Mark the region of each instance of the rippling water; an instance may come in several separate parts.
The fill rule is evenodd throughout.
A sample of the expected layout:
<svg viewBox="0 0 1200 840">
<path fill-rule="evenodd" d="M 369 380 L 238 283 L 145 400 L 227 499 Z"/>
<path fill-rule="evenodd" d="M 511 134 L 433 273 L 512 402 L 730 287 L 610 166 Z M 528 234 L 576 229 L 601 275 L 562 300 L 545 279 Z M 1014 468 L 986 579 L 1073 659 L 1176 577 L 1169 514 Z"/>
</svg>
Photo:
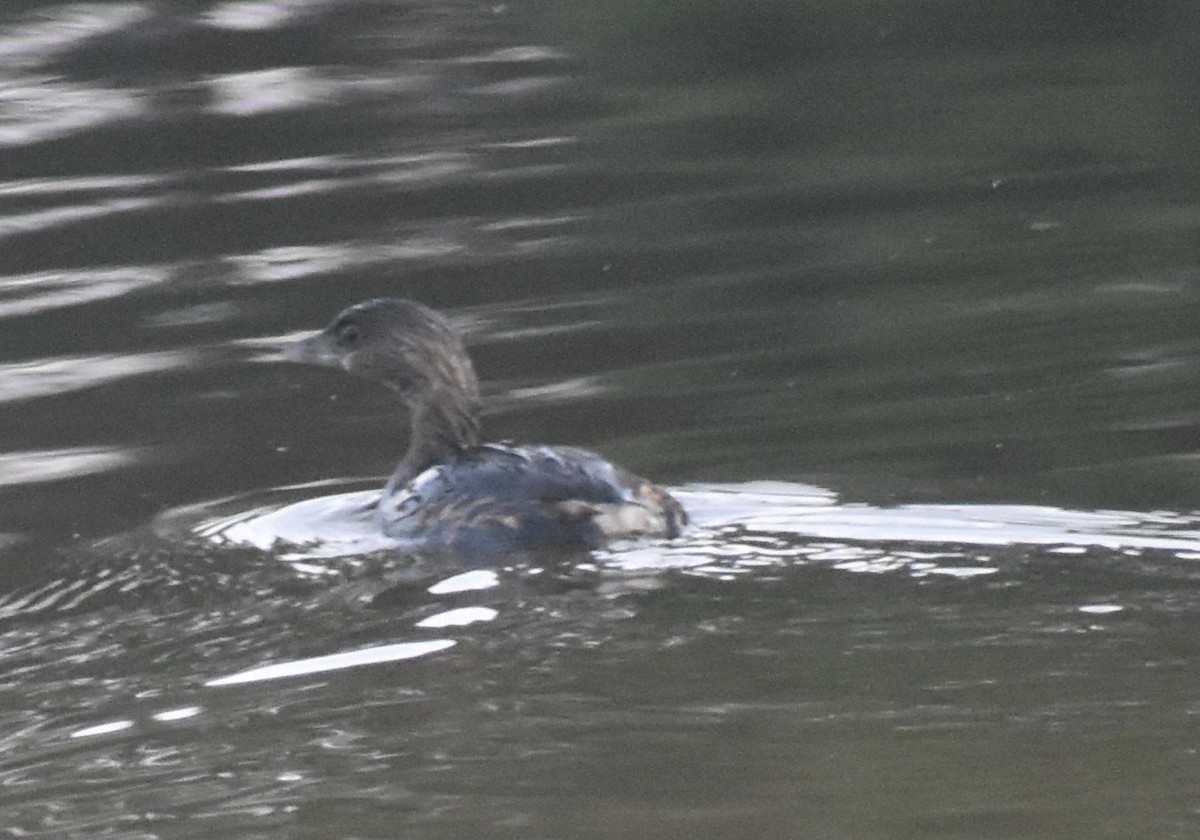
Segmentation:
<svg viewBox="0 0 1200 840">
<path fill-rule="evenodd" d="M 0 22 L 0 835 L 19 837 L 1062 837 L 1190 837 L 1197 829 L 1194 665 L 1200 597 L 1197 133 L 1197 14 L 1186 2 L 1073 4 L 591 3 L 258 2 L 6 3 Z M 403 418 L 385 394 L 328 373 L 279 365 L 274 348 L 356 299 L 407 294 L 448 312 L 465 331 L 484 383 L 490 436 L 585 445 L 673 488 L 697 522 L 681 539 L 479 568 L 466 559 L 397 556 L 358 516 L 403 447 Z"/>
</svg>

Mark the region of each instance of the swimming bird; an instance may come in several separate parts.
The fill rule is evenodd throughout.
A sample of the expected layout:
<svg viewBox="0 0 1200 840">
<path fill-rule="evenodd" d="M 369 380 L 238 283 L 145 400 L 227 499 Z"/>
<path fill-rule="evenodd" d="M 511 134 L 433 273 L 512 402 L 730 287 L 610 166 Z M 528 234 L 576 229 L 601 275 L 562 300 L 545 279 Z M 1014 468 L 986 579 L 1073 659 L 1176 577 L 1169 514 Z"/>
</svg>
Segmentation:
<svg viewBox="0 0 1200 840">
<path fill-rule="evenodd" d="M 666 491 L 586 450 L 565 446 L 482 443 L 479 387 L 474 368 L 460 337 L 443 315 L 413 300 L 383 297 L 354 305 L 340 312 L 323 331 L 284 347 L 283 356 L 290 360 L 338 368 L 388 387 L 409 410 L 411 431 L 407 450 L 384 487 L 373 516 L 384 533 L 406 547 L 489 554 L 545 548 L 596 548 L 617 537 L 676 537 L 688 519 L 683 507 Z"/>
</svg>

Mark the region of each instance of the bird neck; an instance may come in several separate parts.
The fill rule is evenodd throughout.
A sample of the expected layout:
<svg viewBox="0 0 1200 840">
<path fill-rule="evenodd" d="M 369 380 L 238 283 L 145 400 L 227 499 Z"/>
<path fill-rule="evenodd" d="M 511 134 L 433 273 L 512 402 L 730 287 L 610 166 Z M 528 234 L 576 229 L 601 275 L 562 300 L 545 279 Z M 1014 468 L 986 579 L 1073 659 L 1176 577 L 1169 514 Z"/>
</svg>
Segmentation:
<svg viewBox="0 0 1200 840">
<path fill-rule="evenodd" d="M 426 469 L 455 459 L 480 444 L 480 426 L 478 416 L 478 398 L 472 393 L 455 390 L 430 395 L 411 405 L 411 432 L 408 450 L 388 483 L 388 491 L 405 485 Z"/>
</svg>

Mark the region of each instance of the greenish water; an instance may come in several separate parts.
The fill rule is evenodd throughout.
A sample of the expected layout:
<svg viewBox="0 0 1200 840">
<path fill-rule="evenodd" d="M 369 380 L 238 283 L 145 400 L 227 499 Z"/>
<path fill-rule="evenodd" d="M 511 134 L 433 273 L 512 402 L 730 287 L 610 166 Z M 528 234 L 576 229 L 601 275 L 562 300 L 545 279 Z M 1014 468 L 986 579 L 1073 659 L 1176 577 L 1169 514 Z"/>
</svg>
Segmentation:
<svg viewBox="0 0 1200 840">
<path fill-rule="evenodd" d="M 329 3 L 6 4 L 0 26 L 0 833 L 29 837 L 782 837 L 911 838 L 1193 836 L 1200 788 L 1194 735 L 1200 432 L 1196 14 L 1188 4 L 774 3 Z M 491 438 L 586 445 L 679 492 L 698 524 L 674 545 L 619 546 L 591 557 L 481 569 L 363 553 L 362 530 L 313 517 L 377 486 L 402 448 L 403 418 L 387 396 L 359 383 L 273 361 L 281 338 L 319 325 L 346 303 L 381 295 L 410 295 L 451 314 L 463 327 L 485 385 Z M 319 544 L 270 547 L 275 536 Z"/>
</svg>

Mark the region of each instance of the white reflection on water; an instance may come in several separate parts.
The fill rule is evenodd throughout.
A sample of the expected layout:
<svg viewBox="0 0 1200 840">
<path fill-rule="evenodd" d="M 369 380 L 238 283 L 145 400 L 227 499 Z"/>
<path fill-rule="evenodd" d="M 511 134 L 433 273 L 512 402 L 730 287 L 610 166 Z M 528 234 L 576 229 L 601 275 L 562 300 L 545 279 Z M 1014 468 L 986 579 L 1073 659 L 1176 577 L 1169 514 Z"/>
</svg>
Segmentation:
<svg viewBox="0 0 1200 840">
<path fill-rule="evenodd" d="M 134 92 L 89 85 L 70 84 L 58 78 L 43 76 L 29 76 L 0 86 L 0 146 L 26 145 L 70 134 L 106 123 L 133 118 L 142 115 L 148 107 L 145 98 Z"/>
<path fill-rule="evenodd" d="M 186 351 L 161 351 L 138 354 L 111 354 L 47 358 L 0 365 L 0 402 L 9 402 L 60 394 L 99 386 L 119 379 L 187 366 L 196 362 L 196 354 Z"/>
<path fill-rule="evenodd" d="M 486 570 L 475 570 L 445 579 L 429 587 L 428 591 L 432 594 L 448 594 L 461 592 L 482 590 L 497 587 L 500 583 L 498 575 L 494 571 Z"/>
<path fill-rule="evenodd" d="M 164 281 L 169 274 L 163 266 L 127 266 L 119 268 L 42 272 L 0 277 L 0 317 L 23 316 L 61 307 L 115 298 Z"/>
<path fill-rule="evenodd" d="M 238 500 L 223 500 L 212 506 L 200 506 L 168 512 L 159 518 L 159 531 L 170 532 L 174 520 L 188 518 L 209 508 L 209 517 L 189 527 L 198 536 L 220 543 L 252 546 L 264 551 L 280 550 L 280 559 L 296 563 L 324 558 L 361 555 L 394 547 L 394 543 L 383 536 L 375 525 L 373 503 L 378 499 L 378 489 L 311 498 L 285 506 L 262 506 L 213 517 L 210 509 L 215 506 L 237 506 Z M 294 491 L 316 490 L 321 484 L 288 488 Z M 297 565 L 298 571 L 309 571 L 309 567 Z"/>
<path fill-rule="evenodd" d="M 375 157 L 362 157 L 342 155 L 315 156 L 262 161 L 227 166 L 224 171 L 253 174 L 303 171 L 344 176 L 352 183 L 394 183 L 426 181 L 460 173 L 471 169 L 476 165 L 473 156 L 462 152 L 441 150 L 416 154 L 394 155 Z"/>
<path fill-rule="evenodd" d="M 110 734 L 131 729 L 133 726 L 133 721 L 125 719 L 87 727 L 77 730 L 70 734 L 72 738 L 94 737 L 99 735 Z"/>
<path fill-rule="evenodd" d="M 152 715 L 152 719 L 162 722 L 167 722 L 186 719 L 199 715 L 201 711 L 200 707 L 196 706 L 190 706 L 158 712 Z"/>
<path fill-rule="evenodd" d="M 236 305 L 229 301 L 214 302 L 166 309 L 143 318 L 143 323 L 147 326 L 160 329 L 221 323 L 234 320 L 240 311 Z"/>
<path fill-rule="evenodd" d="M 136 210 L 142 210 L 161 203 L 160 198 L 138 198 L 134 197 L 101 201 L 95 203 L 60 207 L 21 214 L 10 214 L 0 220 L 0 237 L 6 237 L 44 230 L 54 227 Z M 0 146 L 4 141 L 4 131 L 0 128 Z"/>
<path fill-rule="evenodd" d="M 6 182 L 0 182 L 0 197 L 37 196 L 85 193 L 131 192 L 167 183 L 168 179 L 162 176 L 146 174 L 136 175 L 94 175 L 20 179 Z"/>
<path fill-rule="evenodd" d="M 52 60 L 60 53 L 75 47 L 78 43 L 97 36 L 122 30 L 153 13 L 146 5 L 133 3 L 92 3 L 51 6 L 42 5 L 34 22 L 0 28 L 0 53 L 8 66 L 21 65 L 36 66 Z"/>
<path fill-rule="evenodd" d="M 454 646 L 456 642 L 447 638 L 427 641 L 398 643 L 273 664 L 209 680 L 204 684 L 209 687 L 216 687 L 264 681 L 325 672 L 366 665 L 392 662 L 410 659 L 438 652 Z"/>
<path fill-rule="evenodd" d="M 248 173 L 308 170 L 325 172 L 337 168 L 342 168 L 347 164 L 341 156 L 325 155 L 299 158 L 287 158 L 274 160 L 258 161 L 247 164 L 234 165 L 226 167 L 226 171 L 235 172 L 250 172 Z"/>
<path fill-rule="evenodd" d="M 499 615 L 498 611 L 492 608 L 475 606 L 459 608 L 437 613 L 417 622 L 415 626 L 425 628 L 437 628 L 465 626 L 476 623 L 492 621 Z"/>
<path fill-rule="evenodd" d="M 218 113 L 242 116 L 310 106 L 333 100 L 345 85 L 321 76 L 307 68 L 283 67 L 213 77 L 209 81 L 215 100 L 211 109 Z"/>
<path fill-rule="evenodd" d="M 1123 611 L 1125 607 L 1115 604 L 1088 604 L 1077 607 L 1077 610 L 1084 613 L 1098 615 L 1107 615 Z"/>
<path fill-rule="evenodd" d="M 143 460 L 153 451 L 149 448 L 93 447 L 75 447 L 59 449 L 34 450 L 0 453 L 0 487 L 50 481 L 114 470 Z"/>
<path fill-rule="evenodd" d="M 266 249 L 252 254 L 230 257 L 229 262 L 241 270 L 232 283 L 239 284 L 271 283 L 348 270 L 355 266 L 389 263 L 398 260 L 425 259 L 448 255 L 463 250 L 463 246 L 450 240 L 430 236 L 413 238 L 389 243 L 378 243 L 351 241 L 314 246 L 290 246 Z"/>
<path fill-rule="evenodd" d="M 346 179 L 328 178 L 289 182 L 285 184 L 253 190 L 244 191 L 228 196 L 228 200 L 266 201 L 316 195 L 349 189 L 353 186 L 352 182 Z"/>
<path fill-rule="evenodd" d="M 286 0 L 286 2 L 271 2 L 267 0 L 245 0 L 245 2 L 228 2 L 219 4 L 201 16 L 201 22 L 216 28 L 245 31 L 258 31 L 279 28 L 315 4 L 301 0 Z"/>
<path fill-rule="evenodd" d="M 884 508 L 867 505 L 841 505 L 831 509 L 797 512 L 761 511 L 743 520 L 745 527 L 812 537 L 879 542 L 907 542 L 957 544 L 983 547 L 1023 545 L 1097 547 L 1112 549 L 1155 549 L 1173 551 L 1200 551 L 1200 522 L 1183 519 L 1172 513 L 1165 522 L 1158 514 L 1121 511 L 1077 511 L 1058 508 L 1015 505 L 943 505 L 929 504 Z"/>
<path fill-rule="evenodd" d="M 81 728 L 71 732 L 70 737 L 74 739 L 113 734 L 129 730 L 134 727 L 136 721 L 129 719 L 119 719 Z M 163 711 L 152 714 L 150 718 L 155 721 L 162 723 L 170 723 L 192 718 L 201 714 L 202 710 L 199 706 L 188 706 Z"/>
<path fill-rule="evenodd" d="M 1133 554 L 1162 549 L 1182 558 L 1200 557 L 1200 519 L 1173 512 L 1083 511 L 1019 505 L 916 505 L 889 507 L 838 503 L 835 494 L 821 488 L 775 481 L 729 485 L 694 485 L 672 491 L 690 512 L 694 524 L 679 539 L 619 542 L 592 555 L 611 571 L 642 573 L 670 570 L 725 579 L 796 564 L 823 563 L 841 571 L 863 573 L 903 572 L 918 578 L 937 576 L 963 580 L 995 574 L 999 567 L 994 551 L 1000 547 L 1037 546 L 1046 551 L 1085 551 L 1098 547 Z M 216 542 L 255 546 L 293 564 L 296 571 L 329 571 L 320 561 L 350 562 L 372 552 L 397 548 L 381 534 L 371 506 L 378 493 L 372 490 L 252 507 L 245 498 L 220 502 L 242 510 L 218 517 L 216 506 L 190 508 L 188 531 Z M 428 590 L 434 594 L 495 586 L 498 582 L 495 571 L 477 570 L 440 582 Z"/>
<path fill-rule="evenodd" d="M 492 50 L 479 55 L 467 55 L 454 60 L 458 63 L 468 64 L 489 63 L 498 63 L 502 64 L 564 60 L 568 58 L 568 54 L 550 47 L 539 45 L 523 45 Z"/>
</svg>

